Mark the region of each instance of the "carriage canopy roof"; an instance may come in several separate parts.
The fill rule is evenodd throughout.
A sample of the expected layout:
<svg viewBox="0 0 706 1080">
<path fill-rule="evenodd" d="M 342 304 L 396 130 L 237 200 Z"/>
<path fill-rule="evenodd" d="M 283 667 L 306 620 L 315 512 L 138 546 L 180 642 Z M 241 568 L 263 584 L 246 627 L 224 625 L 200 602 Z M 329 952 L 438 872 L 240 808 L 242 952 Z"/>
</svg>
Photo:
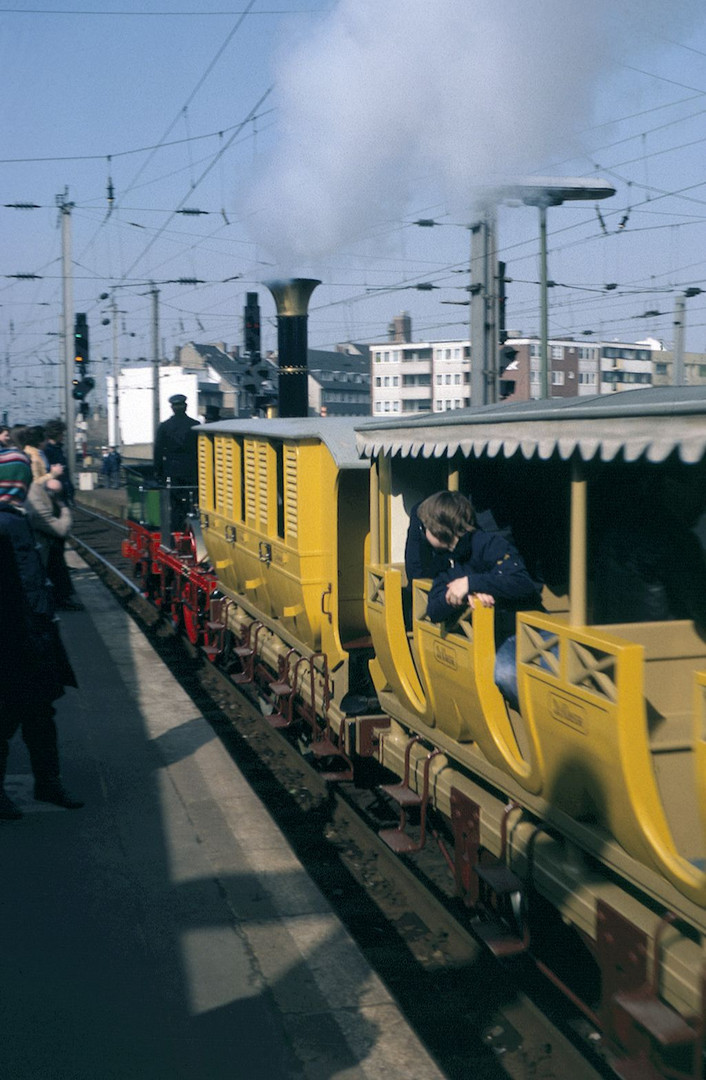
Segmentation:
<svg viewBox="0 0 706 1080">
<path fill-rule="evenodd" d="M 658 387 L 603 395 L 501 404 L 445 412 L 419 414 L 410 419 L 357 423 L 358 452 L 368 458 L 384 455 L 435 457 L 450 456 L 458 452 L 466 456 L 511 457 L 520 452 L 525 458 L 547 459 L 558 453 L 565 460 L 577 454 L 583 460 L 609 461 L 620 455 L 627 461 L 645 460 L 659 463 L 676 452 L 684 463 L 698 463 L 706 455 L 706 387 Z"/>
<path fill-rule="evenodd" d="M 226 434 L 243 437 L 254 436 L 277 440 L 292 439 L 298 440 L 313 439 L 322 442 L 328 449 L 338 469 L 369 468 L 369 463 L 361 458 L 357 450 L 353 422 L 350 418 L 328 418 L 312 417 L 308 418 L 266 419 L 261 418 L 224 420 L 196 427 L 197 433 Z"/>
</svg>

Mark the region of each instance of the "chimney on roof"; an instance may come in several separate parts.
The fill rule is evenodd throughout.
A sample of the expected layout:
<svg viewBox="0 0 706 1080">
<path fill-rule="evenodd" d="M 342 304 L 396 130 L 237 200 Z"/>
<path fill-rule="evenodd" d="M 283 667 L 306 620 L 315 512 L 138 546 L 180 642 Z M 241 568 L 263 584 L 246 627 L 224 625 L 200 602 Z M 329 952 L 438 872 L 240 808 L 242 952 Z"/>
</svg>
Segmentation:
<svg viewBox="0 0 706 1080">
<path fill-rule="evenodd" d="M 411 317 L 408 312 L 403 312 L 395 317 L 388 328 L 388 340 L 393 343 L 410 343 L 412 339 L 412 326 Z"/>
<path fill-rule="evenodd" d="M 246 297 L 246 304 L 244 310 L 244 349 L 246 356 L 259 361 L 261 348 L 260 310 L 257 292 L 247 292 Z"/>
</svg>

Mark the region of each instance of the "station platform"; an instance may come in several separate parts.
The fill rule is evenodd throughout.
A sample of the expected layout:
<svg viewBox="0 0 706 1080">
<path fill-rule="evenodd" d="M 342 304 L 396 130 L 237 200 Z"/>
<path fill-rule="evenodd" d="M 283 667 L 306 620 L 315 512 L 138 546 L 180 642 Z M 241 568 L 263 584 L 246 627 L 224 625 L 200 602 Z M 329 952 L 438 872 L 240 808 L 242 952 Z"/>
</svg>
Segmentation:
<svg viewBox="0 0 706 1080">
<path fill-rule="evenodd" d="M 0 893 L 0 1075 L 8 1080 L 208 1080 L 442 1080 L 444 1076 L 410 1028 L 389 991 L 372 970 L 209 725 L 123 609 L 73 551 L 68 553 L 75 587 L 87 610 L 62 614 L 61 631 L 80 684 L 56 703 L 64 784 L 86 807 L 72 811 L 33 801 L 28 757 L 19 736 L 13 740 L 6 790 L 25 813 L 19 822 L 0 822 L 0 848 L 3 871 Z"/>
</svg>

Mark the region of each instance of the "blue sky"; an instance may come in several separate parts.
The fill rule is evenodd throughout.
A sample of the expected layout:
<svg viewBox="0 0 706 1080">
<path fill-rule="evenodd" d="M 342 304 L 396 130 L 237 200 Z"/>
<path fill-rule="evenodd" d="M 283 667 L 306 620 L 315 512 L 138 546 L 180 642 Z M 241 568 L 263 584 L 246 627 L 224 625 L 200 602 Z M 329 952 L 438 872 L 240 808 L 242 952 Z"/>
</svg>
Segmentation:
<svg viewBox="0 0 706 1080">
<path fill-rule="evenodd" d="M 112 351 L 112 331 L 100 293 L 114 289 L 120 313 L 120 356 L 151 355 L 149 281 L 160 289 L 160 336 L 166 355 L 186 340 L 240 342 L 245 292 L 260 293 L 264 348 L 275 346 L 274 304 L 262 282 L 291 275 L 321 278 L 310 305 L 309 344 L 323 349 L 343 340 L 381 341 L 394 314 L 409 310 L 417 340 L 466 336 L 469 233 L 477 187 L 511 175 L 600 176 L 614 184 L 617 195 L 601 204 L 564 205 L 549 212 L 550 335 L 636 340 L 650 335 L 672 344 L 674 297 L 688 288 L 706 288 L 706 32 L 702 3 L 692 0 L 427 0 L 203 0 L 200 13 L 192 0 L 17 0 L 0 7 L 0 75 L 4 116 L 0 169 L 2 238 L 0 261 L 0 368 L 13 420 L 56 411 L 60 356 L 61 242 L 56 201 L 67 190 L 71 203 L 74 309 L 88 313 L 94 370 L 100 380 Z M 532 335 L 539 327 L 537 214 L 532 208 L 500 206 L 498 240 L 508 275 L 507 326 Z M 706 293 L 687 300 L 687 349 L 706 352 Z M 37 210 L 13 209 L 12 203 L 36 203 Z M 418 228 L 417 219 L 434 219 L 435 228 Z M 177 284 L 179 278 L 199 278 L 199 285 Z M 108 183 L 115 197 L 109 214 Z"/>
</svg>

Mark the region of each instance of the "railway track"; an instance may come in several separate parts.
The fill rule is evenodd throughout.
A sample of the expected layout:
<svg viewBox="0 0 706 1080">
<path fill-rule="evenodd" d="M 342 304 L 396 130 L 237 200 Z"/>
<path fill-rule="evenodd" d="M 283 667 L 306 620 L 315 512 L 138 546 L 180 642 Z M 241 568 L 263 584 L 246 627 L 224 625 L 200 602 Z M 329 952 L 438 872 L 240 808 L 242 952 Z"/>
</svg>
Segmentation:
<svg viewBox="0 0 706 1080">
<path fill-rule="evenodd" d="M 264 802 L 311 875 L 348 928 L 450 1080 L 567 1080 L 589 1080 L 614 1075 L 597 1034 L 540 975 L 526 956 L 501 964 L 482 947 L 469 929 L 467 912 L 453 894 L 453 881 L 441 846 L 430 842 L 421 854 L 402 860 L 377 838 L 377 828 L 393 823 L 391 810 L 377 793 L 372 776 L 370 787 L 327 783 L 292 743 L 269 725 L 257 703 L 191 645 L 141 595 L 132 577 L 132 563 L 120 555 L 120 544 L 128 529 L 120 522 L 87 508 L 76 508 L 72 540 L 75 548 L 140 623 L 160 654 L 203 713 Z"/>
</svg>

